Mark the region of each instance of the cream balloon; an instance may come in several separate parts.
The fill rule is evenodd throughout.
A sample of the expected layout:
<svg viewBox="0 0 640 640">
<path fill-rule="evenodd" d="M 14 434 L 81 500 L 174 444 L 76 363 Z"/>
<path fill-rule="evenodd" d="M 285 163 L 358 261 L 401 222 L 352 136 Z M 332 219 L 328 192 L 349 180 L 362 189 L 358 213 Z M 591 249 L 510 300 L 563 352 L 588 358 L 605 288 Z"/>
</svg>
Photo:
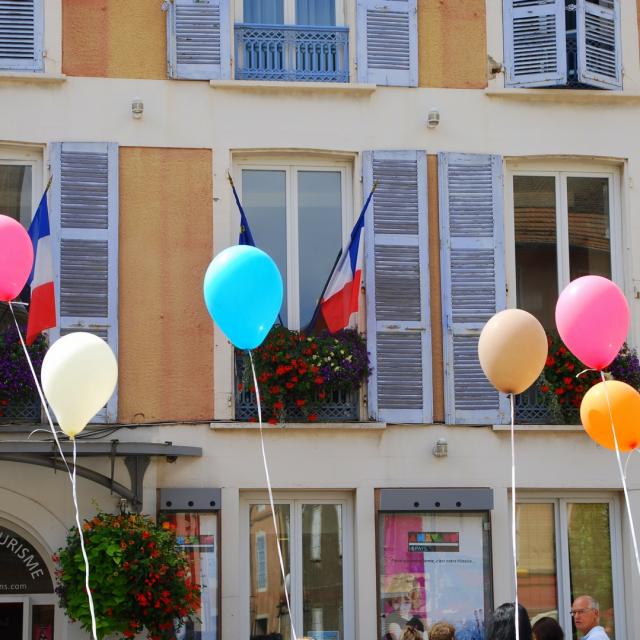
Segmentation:
<svg viewBox="0 0 640 640">
<path fill-rule="evenodd" d="M 508 309 L 498 313 L 489 320 L 481 332 L 478 347 L 478 353 L 482 370 L 495 388 L 504 393 L 518 394 L 530 387 L 538 378 L 545 364 L 548 352 L 547 336 L 540 322 L 532 314 L 520 309 Z"/>
<path fill-rule="evenodd" d="M 57 418 L 60 428 L 72 439 L 83 430 L 87 424 L 106 403 L 113 393 L 117 381 L 118 373 L 117 361 L 109 345 L 102 339 L 92 334 L 84 332 L 76 332 L 67 335 L 54 342 L 45 355 L 41 371 L 41 378 L 43 391 Z"/>
</svg>

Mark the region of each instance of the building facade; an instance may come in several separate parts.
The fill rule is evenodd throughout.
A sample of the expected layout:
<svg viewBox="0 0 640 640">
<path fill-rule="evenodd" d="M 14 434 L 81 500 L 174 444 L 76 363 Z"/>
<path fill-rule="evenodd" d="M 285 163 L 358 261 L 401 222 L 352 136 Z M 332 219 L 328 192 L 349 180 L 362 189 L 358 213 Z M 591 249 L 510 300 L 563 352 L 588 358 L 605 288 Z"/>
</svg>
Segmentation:
<svg viewBox="0 0 640 640">
<path fill-rule="evenodd" d="M 81 516 L 90 518 L 97 507 L 115 511 L 122 496 L 147 514 L 173 513 L 186 545 L 194 549 L 204 590 L 201 619 L 186 637 L 227 640 L 289 633 L 291 616 L 298 634 L 322 640 L 349 640 L 396 635 L 414 615 L 429 624 L 450 617 L 464 638 L 479 638 L 488 611 L 514 596 L 511 559 L 509 407 L 482 376 L 475 351 L 481 326 L 499 309 L 527 308 L 551 331 L 556 295 L 574 277 L 591 273 L 610 277 L 624 290 L 631 307 L 630 345 L 638 345 L 640 278 L 637 118 L 640 101 L 640 4 L 629 0 L 357 0 L 169 0 L 11 0 L 0 9 L 0 209 L 27 225 L 51 176 L 49 197 L 59 322 L 50 339 L 80 328 L 106 338 L 119 359 L 118 390 L 79 446 Z M 373 183 L 377 184 L 365 227 L 365 276 L 356 326 L 365 334 L 374 372 L 360 394 L 330 420 L 269 426 L 264 433 L 291 608 L 285 602 L 257 426 L 245 421 L 234 349 L 205 313 L 201 280 L 213 255 L 238 241 L 239 216 L 226 175 L 233 176 L 256 240 L 277 261 L 286 282 L 282 322 L 292 330 L 307 326 L 338 249 L 347 239 Z M 603 623 L 616 640 L 634 639 L 640 626 L 640 584 L 615 454 L 594 444 L 579 426 L 556 420 L 533 392 L 518 400 L 516 444 L 519 597 L 534 615 L 554 615 L 571 635 L 571 598 L 585 591 L 600 600 Z M 17 556 L 23 564 L 0 575 L 0 620 L 26 640 L 43 630 L 57 640 L 87 637 L 56 604 L 51 557 L 75 522 L 69 486 L 43 433 L 26 440 L 40 414 L 28 423 L 5 418 L 0 430 L 0 554 L 8 568 Z M 627 471 L 632 511 L 640 521 L 640 461 L 632 454 Z M 30 549 L 31 571 L 26 573 L 22 548 Z"/>
</svg>

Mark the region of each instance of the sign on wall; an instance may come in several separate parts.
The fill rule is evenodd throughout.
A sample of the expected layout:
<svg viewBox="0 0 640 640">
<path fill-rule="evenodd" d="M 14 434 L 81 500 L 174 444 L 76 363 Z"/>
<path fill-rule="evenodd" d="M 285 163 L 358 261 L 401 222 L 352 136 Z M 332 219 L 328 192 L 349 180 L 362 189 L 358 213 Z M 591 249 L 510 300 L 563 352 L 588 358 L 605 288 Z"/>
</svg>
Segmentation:
<svg viewBox="0 0 640 640">
<path fill-rule="evenodd" d="M 18 595 L 53 592 L 52 580 L 45 562 L 35 549 L 23 538 L 11 530 L 0 527 L 0 595 Z"/>
</svg>

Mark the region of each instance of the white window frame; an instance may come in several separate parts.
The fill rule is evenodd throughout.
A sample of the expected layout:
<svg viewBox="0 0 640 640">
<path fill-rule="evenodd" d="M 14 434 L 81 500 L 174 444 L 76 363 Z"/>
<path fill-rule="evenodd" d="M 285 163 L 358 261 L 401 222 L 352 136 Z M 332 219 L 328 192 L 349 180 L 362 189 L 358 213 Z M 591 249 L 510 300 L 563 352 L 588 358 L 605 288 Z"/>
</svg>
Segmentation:
<svg viewBox="0 0 640 640">
<path fill-rule="evenodd" d="M 29 220 L 19 220 L 23 225 L 27 222 L 30 224 L 42 194 L 43 190 L 43 149 L 36 147 L 5 145 L 0 145 L 0 165 L 9 165 L 30 166 L 32 170 L 31 201 L 31 210 Z"/>
<path fill-rule="evenodd" d="M 353 519 L 353 501 L 350 494 L 335 492 L 277 492 L 274 496 L 274 504 L 290 504 L 290 543 L 291 555 L 289 562 L 291 579 L 290 584 L 293 616 L 296 632 L 301 638 L 307 631 L 302 628 L 303 614 L 302 553 L 302 506 L 306 504 L 339 504 L 342 508 L 341 528 L 342 534 L 343 602 L 343 637 L 339 640 L 355 640 L 354 554 L 353 541 L 354 530 Z M 242 494 L 240 502 L 240 542 L 246 553 L 240 553 L 240 584 L 241 610 L 248 614 L 250 610 L 250 565 L 249 561 L 251 545 L 249 521 L 250 507 L 257 504 L 269 504 L 269 499 L 266 493 L 251 492 Z M 249 615 L 241 615 L 240 637 L 249 637 L 251 632 Z"/>
<path fill-rule="evenodd" d="M 572 621 L 569 612 L 571 607 L 570 576 L 568 545 L 568 527 L 567 504 L 572 503 L 604 503 L 609 505 L 609 528 L 610 534 L 612 578 L 616 640 L 627 640 L 625 614 L 624 610 L 625 602 L 622 590 L 624 579 L 622 551 L 622 534 L 621 529 L 622 513 L 618 496 L 608 493 L 573 494 L 566 492 L 554 492 L 554 496 L 538 493 L 516 493 L 516 503 L 554 504 L 554 530 L 556 550 L 556 562 L 558 621 L 564 629 L 572 630 Z"/>
<path fill-rule="evenodd" d="M 621 168 L 617 163 L 553 160 L 507 160 L 506 165 L 504 190 L 506 271 L 507 275 L 507 307 L 517 307 L 515 243 L 515 215 L 513 181 L 514 176 L 522 175 L 555 177 L 557 253 L 558 294 L 569 284 L 569 262 L 567 196 L 566 181 L 567 177 L 603 177 L 609 179 L 609 207 L 611 270 L 612 280 L 625 290 L 625 279 L 623 233 L 623 221 L 621 201 Z"/>
<path fill-rule="evenodd" d="M 286 239 L 287 247 L 287 281 L 286 285 L 287 307 L 287 318 L 283 320 L 289 329 L 300 330 L 299 270 L 298 223 L 298 193 L 296 176 L 299 171 L 314 171 L 341 172 L 342 224 L 342 237 L 341 248 L 345 245 L 355 221 L 353 217 L 353 163 L 348 160 L 324 157 L 302 156 L 278 156 L 272 155 L 267 157 L 243 156 L 235 158 L 234 181 L 237 185 L 241 202 L 243 202 L 242 179 L 242 170 L 268 170 L 285 172 Z M 238 214 L 233 203 L 232 220 L 237 218 Z M 236 234 L 234 242 L 238 240 Z M 338 250 L 333 258 L 337 257 Z"/>
<path fill-rule="evenodd" d="M 283 0 L 284 10 L 284 25 L 295 25 L 295 8 L 296 0 Z M 335 4 L 335 10 L 336 26 L 346 26 L 344 0 L 334 0 Z M 244 0 L 235 0 L 234 5 L 236 20 L 236 22 L 243 23 L 244 21 L 243 8 Z"/>
</svg>

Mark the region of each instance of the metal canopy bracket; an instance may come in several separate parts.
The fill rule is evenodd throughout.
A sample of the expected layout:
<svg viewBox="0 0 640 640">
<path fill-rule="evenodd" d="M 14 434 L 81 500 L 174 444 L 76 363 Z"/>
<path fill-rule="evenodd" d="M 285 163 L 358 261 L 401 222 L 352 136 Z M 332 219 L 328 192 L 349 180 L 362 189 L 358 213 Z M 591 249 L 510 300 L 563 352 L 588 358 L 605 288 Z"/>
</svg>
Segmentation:
<svg viewBox="0 0 640 640">
<path fill-rule="evenodd" d="M 162 443 L 144 442 L 123 442 L 115 439 L 107 442 L 85 441 L 77 440 L 77 457 L 108 457 L 110 461 L 110 478 L 89 468 L 77 464 L 77 475 L 105 487 L 128 501 L 136 512 L 140 512 L 143 502 L 142 498 L 143 494 L 144 477 L 151 460 L 151 456 L 164 457 L 171 463 L 180 457 L 202 457 L 201 447 L 177 446 L 169 442 Z M 50 467 L 54 470 L 67 470 L 55 444 L 48 441 L 0 441 L 0 460 Z M 115 462 L 116 457 L 122 457 L 129 473 L 131 484 L 130 489 L 114 480 Z M 61 447 L 65 456 L 72 454 L 72 442 L 62 441 Z"/>
</svg>

